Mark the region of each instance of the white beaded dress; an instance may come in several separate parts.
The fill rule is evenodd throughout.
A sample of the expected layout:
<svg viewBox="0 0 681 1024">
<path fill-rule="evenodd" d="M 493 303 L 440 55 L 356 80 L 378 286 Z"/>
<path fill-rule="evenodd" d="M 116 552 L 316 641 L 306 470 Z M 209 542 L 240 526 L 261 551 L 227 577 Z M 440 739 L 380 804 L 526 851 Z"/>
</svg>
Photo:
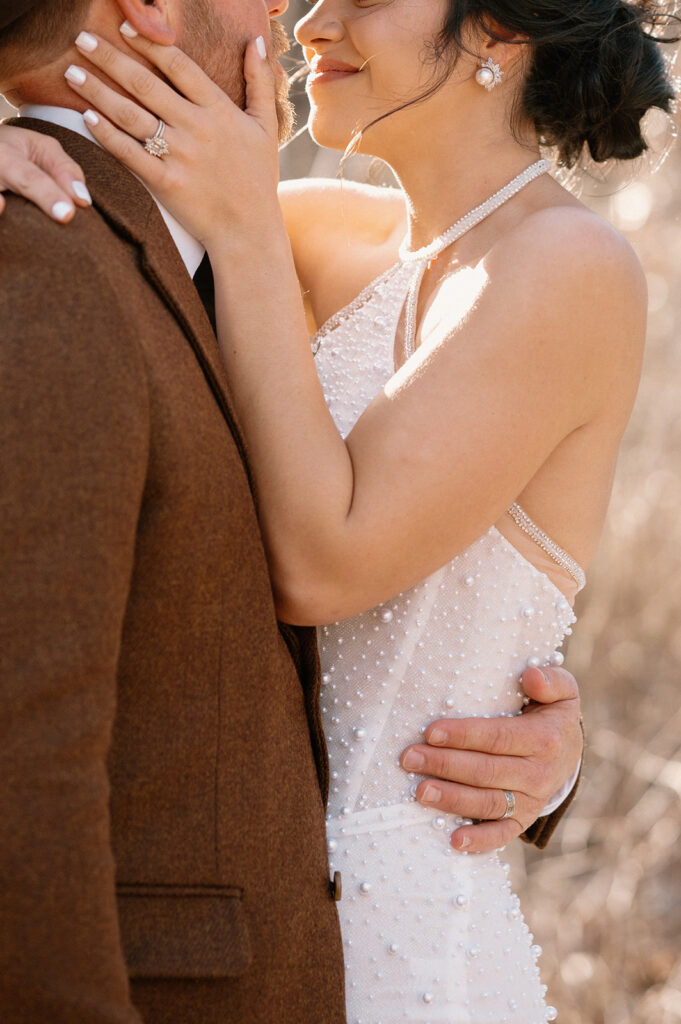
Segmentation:
<svg viewBox="0 0 681 1024">
<path fill-rule="evenodd" d="M 555 1010 L 547 1005 L 536 962 L 538 953 L 498 855 L 456 853 L 449 843 L 451 832 L 463 820 L 420 806 L 413 796 L 419 776 L 407 775 L 397 762 L 405 746 L 422 740 L 422 729 L 436 717 L 516 715 L 524 704 L 519 678 L 526 666 L 561 662 L 557 650 L 575 619 L 565 595 L 493 527 L 461 554 L 413 588 L 364 613 L 318 630 L 322 670 L 322 712 L 330 759 L 331 781 L 327 826 L 330 867 L 343 873 L 343 898 L 338 905 L 345 951 L 348 1024 L 543 1024 L 556 1018 Z M 334 421 L 344 437 L 394 372 L 393 353 L 398 324 L 413 275 L 413 267 L 401 261 L 365 289 L 350 305 L 329 320 L 314 338 L 318 374 Z M 515 521 L 583 584 L 580 568 L 513 506 Z"/>
</svg>

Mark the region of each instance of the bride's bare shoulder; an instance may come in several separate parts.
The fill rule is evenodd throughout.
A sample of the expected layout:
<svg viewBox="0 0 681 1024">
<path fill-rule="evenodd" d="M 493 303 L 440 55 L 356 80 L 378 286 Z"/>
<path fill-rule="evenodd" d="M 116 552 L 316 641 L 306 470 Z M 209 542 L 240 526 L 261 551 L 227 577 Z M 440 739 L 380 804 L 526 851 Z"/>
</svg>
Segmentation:
<svg viewBox="0 0 681 1024">
<path fill-rule="evenodd" d="M 580 202 L 573 200 L 540 208 L 531 213 L 501 240 L 495 257 L 502 261 L 512 252 L 523 257 L 521 265 L 544 275 L 560 273 L 573 283 L 586 277 L 606 285 L 612 294 L 634 287 L 633 299 L 640 299 L 644 276 L 640 263 L 631 245 L 614 226 Z"/>
<path fill-rule="evenodd" d="M 647 293 L 645 276 L 637 256 L 629 242 L 607 221 L 581 203 L 571 202 L 540 208 L 529 215 L 495 246 L 489 257 L 489 268 L 503 277 L 523 278 L 528 293 L 540 303 L 564 304 L 573 319 L 576 310 L 596 326 L 628 325 L 628 329 L 618 334 L 632 340 L 643 341 Z"/>
<path fill-rule="evenodd" d="M 485 262 L 490 282 L 496 279 L 495 295 L 496 307 L 524 324 L 525 332 L 548 361 L 554 360 L 556 367 L 564 367 L 566 357 L 572 366 L 582 368 L 584 392 L 593 392 L 594 408 L 611 410 L 618 405 L 628 417 L 639 379 L 646 331 L 647 290 L 644 272 L 631 245 L 612 225 L 580 203 L 549 205 L 530 214 L 492 248 Z M 601 400 L 605 392 L 610 397 L 607 404 Z"/>
<path fill-rule="evenodd" d="M 281 182 L 279 189 L 279 196 L 295 258 L 300 270 L 316 262 L 323 253 L 328 258 L 330 245 L 352 251 L 356 248 L 381 247 L 395 235 L 406 229 L 406 209 L 403 193 L 395 188 L 376 187 L 351 181 L 309 178 Z"/>
</svg>

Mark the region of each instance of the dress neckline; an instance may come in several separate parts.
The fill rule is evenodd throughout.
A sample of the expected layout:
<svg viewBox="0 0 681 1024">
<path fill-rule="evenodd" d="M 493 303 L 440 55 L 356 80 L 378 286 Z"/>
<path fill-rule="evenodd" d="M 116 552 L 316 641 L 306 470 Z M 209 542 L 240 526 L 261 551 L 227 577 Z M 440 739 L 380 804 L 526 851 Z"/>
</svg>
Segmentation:
<svg viewBox="0 0 681 1024">
<path fill-rule="evenodd" d="M 505 185 L 460 218 L 443 233 L 428 244 L 415 250 L 408 249 L 406 237 L 400 245 L 398 252 L 401 261 L 407 263 L 427 262 L 432 260 L 461 237 L 488 217 L 534 180 L 549 171 L 551 164 L 547 159 L 540 159 L 521 172 Z"/>
<path fill-rule="evenodd" d="M 426 246 L 413 250 L 408 249 L 406 235 L 398 249 L 398 259 L 366 285 L 356 296 L 325 320 L 316 331 L 313 337 L 313 350 L 316 354 L 324 337 L 357 311 L 372 297 L 377 287 L 401 268 L 409 266 L 414 266 L 414 278 L 409 284 L 406 297 L 407 319 L 405 334 L 405 350 L 408 358 L 412 353 L 408 351 L 407 340 L 411 329 L 415 334 L 415 324 L 410 323 L 410 302 L 417 300 L 420 283 L 428 263 L 534 180 L 550 170 L 550 161 L 543 159 L 532 164 L 486 200 L 457 221 L 441 235 Z"/>
</svg>

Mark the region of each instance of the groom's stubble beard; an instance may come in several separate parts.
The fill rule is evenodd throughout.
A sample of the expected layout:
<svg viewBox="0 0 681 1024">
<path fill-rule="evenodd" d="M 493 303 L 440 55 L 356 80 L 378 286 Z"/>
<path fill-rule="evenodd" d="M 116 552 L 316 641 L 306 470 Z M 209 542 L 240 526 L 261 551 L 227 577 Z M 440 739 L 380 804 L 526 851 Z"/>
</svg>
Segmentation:
<svg viewBox="0 0 681 1024">
<path fill-rule="evenodd" d="M 184 13 L 184 31 L 179 45 L 227 94 L 242 110 L 245 106 L 245 84 L 242 71 L 244 50 L 247 42 L 239 33 L 230 34 L 229 30 L 216 11 L 211 0 L 185 0 Z M 280 143 L 286 141 L 292 134 L 295 116 L 294 107 L 288 96 L 289 88 L 287 75 L 277 75 L 276 106 Z M 291 48 L 284 28 L 279 22 L 271 22 L 271 35 L 272 39 L 271 56 L 272 61 Z"/>
</svg>

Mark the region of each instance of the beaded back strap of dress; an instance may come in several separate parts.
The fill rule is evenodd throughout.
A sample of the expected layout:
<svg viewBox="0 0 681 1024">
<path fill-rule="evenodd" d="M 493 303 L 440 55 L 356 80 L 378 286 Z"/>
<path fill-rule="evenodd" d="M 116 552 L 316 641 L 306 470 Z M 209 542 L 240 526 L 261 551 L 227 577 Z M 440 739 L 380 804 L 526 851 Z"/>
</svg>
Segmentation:
<svg viewBox="0 0 681 1024">
<path fill-rule="evenodd" d="M 409 250 L 404 241 L 399 250 L 400 260 L 404 263 L 411 263 L 415 264 L 414 275 L 410 283 L 405 306 L 405 336 L 404 343 L 405 359 L 409 359 L 416 349 L 417 317 L 418 298 L 421 286 L 428 264 L 447 248 L 478 224 L 485 219 L 535 179 L 548 172 L 551 166 L 548 160 L 543 159 L 533 164 L 498 191 L 455 223 L 443 234 L 426 246 L 416 250 Z"/>
</svg>

